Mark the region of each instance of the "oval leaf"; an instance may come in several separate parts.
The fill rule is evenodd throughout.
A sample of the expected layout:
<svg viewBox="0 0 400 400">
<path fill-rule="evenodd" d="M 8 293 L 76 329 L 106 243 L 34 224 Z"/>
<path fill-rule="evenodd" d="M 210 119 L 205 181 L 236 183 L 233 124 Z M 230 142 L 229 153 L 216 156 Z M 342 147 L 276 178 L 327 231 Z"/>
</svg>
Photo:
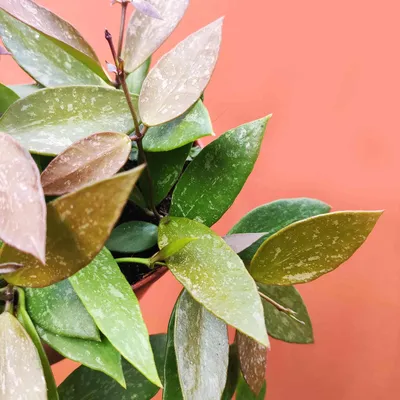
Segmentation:
<svg viewBox="0 0 400 400">
<path fill-rule="evenodd" d="M 346 211 L 322 215 L 314 217 L 294 223 L 281 230 L 266 240 L 256 253 L 250 265 L 250 272 L 256 281 L 266 284 L 287 285 L 309 282 L 335 269 L 349 258 L 364 242 L 382 213 L 381 211 Z"/>
<path fill-rule="evenodd" d="M 127 135 L 119 133 L 104 132 L 92 135 L 80 140 L 69 147 L 55 158 L 42 173 L 41 178 L 42 186 L 45 194 L 57 196 L 74 191 L 84 186 L 112 176 L 118 172 L 126 162 L 131 150 L 131 141 Z"/>
<path fill-rule="evenodd" d="M 40 359 L 34 344 L 26 331 L 14 316 L 7 312 L 0 315 L 0 365 L 4 368 L 0 368 L 0 397 L 3 399 L 18 399 L 47 400 L 47 390 Z"/>
<path fill-rule="evenodd" d="M 223 19 L 221 18 L 191 35 L 162 57 L 148 75 L 143 84 L 139 99 L 139 112 L 143 123 L 149 126 L 154 126 L 170 121 L 186 112 L 200 97 L 209 82 L 217 61 L 221 40 Z"/>
<path fill-rule="evenodd" d="M 134 5 L 135 9 L 139 11 L 143 14 L 150 17 L 158 19 L 163 19 L 160 14 L 158 10 L 148 1 L 144 0 L 130 0 L 133 5 Z"/>
<path fill-rule="evenodd" d="M 131 287 L 125 278 L 111 254 L 107 249 L 103 249 L 97 257 L 85 268 L 69 279 L 78 295 L 102 332 L 119 352 L 124 357 L 148 379 L 157 386 L 162 386 L 157 372 L 146 326 L 142 317 L 138 301 Z"/>
<path fill-rule="evenodd" d="M 30 154 L 24 149 L 10 136 L 0 132 L 0 169 L 1 173 L 0 182 L 0 238 L 10 246 L 32 255 L 43 263 L 45 262 L 46 214 L 46 206 L 43 191 L 41 186 L 39 172 Z M 21 263 L 16 258 L 5 261 Z"/>
<path fill-rule="evenodd" d="M 167 265 L 171 271 L 197 301 L 204 305 L 207 309 L 230 325 L 247 334 L 268 347 L 268 339 L 265 327 L 262 307 L 255 283 L 251 278 L 241 260 L 219 236 L 205 226 L 197 222 L 182 218 L 167 217 L 162 220 L 159 229 L 159 247 L 161 248 L 179 239 L 190 237 L 197 238 L 196 242 L 190 243 L 178 253 L 167 259 Z"/>
<path fill-rule="evenodd" d="M 245 380 L 241 374 L 240 373 L 237 389 L 236 396 L 236 400 L 265 400 L 266 398 L 266 383 L 265 380 L 262 388 L 258 396 L 257 396 L 253 393 Z"/>
<path fill-rule="evenodd" d="M 134 71 L 127 76 L 126 81 L 129 91 L 132 93 L 139 95 L 140 92 L 143 84 L 143 82 L 148 73 L 150 67 L 151 61 L 151 57 L 149 57 L 145 62 Z"/>
<path fill-rule="evenodd" d="M 239 253 L 246 249 L 266 234 L 264 233 L 245 233 L 241 234 L 235 234 L 227 235 L 223 237 L 224 241 L 230 246 L 235 253 Z"/>
<path fill-rule="evenodd" d="M 3 114 L 9 107 L 11 105 L 20 98 L 19 97 L 12 89 L 11 89 L 4 85 L 0 83 L 0 114 Z"/>
<path fill-rule="evenodd" d="M 188 166 L 174 190 L 170 212 L 171 215 L 185 217 L 196 220 L 208 226 L 214 225 L 232 204 L 242 188 L 253 168 L 258 156 L 269 116 L 249 123 L 227 132 L 204 148 L 200 153 Z"/>
<path fill-rule="evenodd" d="M 132 117 L 129 111 L 123 92 L 113 89 L 89 86 L 72 86 L 41 90 L 13 104 L 0 120 L 0 129 L 10 134 L 22 144 L 25 148 L 34 153 L 55 155 L 61 152 L 78 140 L 97 132 L 111 132 L 128 133 L 133 127 Z M 133 96 L 133 100 L 135 103 L 137 97 Z"/>
<path fill-rule="evenodd" d="M 140 12 L 134 12 L 128 25 L 123 56 L 126 71 L 131 72 L 135 70 L 147 60 L 161 45 L 165 41 L 175 28 L 183 16 L 189 3 L 189 0 L 176 0 L 172 1 L 158 0 L 149 0 L 148 2 L 157 9 L 162 18 L 162 20 L 149 17 Z"/>
<path fill-rule="evenodd" d="M 273 234 L 292 223 L 314 216 L 330 212 L 330 206 L 318 200 L 306 198 L 294 198 L 292 199 L 284 199 L 271 202 L 256 208 L 247 214 L 230 230 L 229 234 L 254 233 L 264 232 L 265 234 L 251 246 L 239 254 L 241 258 L 247 262 L 250 262 L 257 250 L 266 239 Z"/>
<path fill-rule="evenodd" d="M 27 97 L 27 96 L 36 92 L 39 90 L 43 89 L 43 87 L 37 84 L 33 83 L 31 84 L 9 85 L 10 90 L 11 89 L 21 98 Z"/>
<path fill-rule="evenodd" d="M 42 265 L 35 259 L 8 246 L 3 246 L 0 258 L 0 262 L 13 261 L 22 263 L 24 267 L 13 274 L 7 275 L 7 281 L 19 286 L 38 287 L 48 286 L 72 275 L 87 265 L 100 252 L 112 229 L 119 217 L 133 187 L 143 169 L 143 165 L 132 170 L 83 188 L 76 192 L 61 197 L 47 204 L 47 242 L 46 265 Z"/>
</svg>

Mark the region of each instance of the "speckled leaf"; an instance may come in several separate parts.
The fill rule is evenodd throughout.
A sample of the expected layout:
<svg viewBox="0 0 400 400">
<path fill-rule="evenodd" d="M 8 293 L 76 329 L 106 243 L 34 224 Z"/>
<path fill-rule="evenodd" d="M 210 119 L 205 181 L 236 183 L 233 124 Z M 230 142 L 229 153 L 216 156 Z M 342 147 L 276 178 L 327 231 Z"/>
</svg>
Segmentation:
<svg viewBox="0 0 400 400">
<path fill-rule="evenodd" d="M 9 282 L 19 286 L 38 287 L 48 286 L 72 275 L 87 265 L 99 253 L 110 234 L 113 227 L 119 217 L 133 187 L 143 169 L 142 166 L 86 187 L 55 200 L 47 204 L 47 242 L 46 265 L 42 265 L 32 257 L 19 252 L 8 246 L 4 246 L 0 258 L 0 262 L 14 261 L 22 263 L 25 267 L 13 274 L 6 276 Z"/>
<path fill-rule="evenodd" d="M 35 289 L 26 289 L 27 310 L 34 323 L 52 333 L 58 334 L 69 337 L 79 338 L 100 341 L 100 337 L 99 332 L 92 318 L 88 313 L 77 295 L 68 280 L 63 281 L 45 288 Z"/>
<path fill-rule="evenodd" d="M 248 336 L 238 332 L 236 334 L 236 340 L 241 371 L 247 383 L 254 394 L 259 395 L 265 380 L 265 375 L 267 360 L 267 351 L 266 347 L 261 345 Z"/>
<path fill-rule="evenodd" d="M 112 251 L 124 253 L 138 253 L 151 248 L 157 244 L 158 227 L 150 223 L 139 221 L 129 221 L 131 222 L 124 223 L 115 228 L 112 233 L 106 244 L 107 248 Z"/>
<path fill-rule="evenodd" d="M 9 107 L 12 104 L 19 99 L 19 96 L 11 89 L 4 85 L 0 83 L 0 115 L 4 113 Z"/>
<path fill-rule="evenodd" d="M 139 95 L 140 92 L 143 84 L 143 82 L 148 73 L 150 66 L 151 62 L 151 58 L 150 56 L 147 60 L 134 71 L 127 76 L 126 81 L 129 91 L 132 93 Z"/>
<path fill-rule="evenodd" d="M 34 153 L 56 155 L 78 140 L 97 132 L 111 132 L 128 133 L 133 127 L 133 122 L 123 92 L 113 89 L 89 86 L 70 86 L 57 88 L 41 90 L 13 104 L 0 120 L 0 130 L 7 132 L 17 139 L 25 148 Z M 137 98 L 133 95 L 133 101 L 136 102 Z"/>
<path fill-rule="evenodd" d="M 139 99 L 139 113 L 144 124 L 154 126 L 173 120 L 188 110 L 200 97 L 210 80 L 216 64 L 218 57 L 222 35 L 222 29 L 223 17 L 212 23 L 191 35 L 162 57 L 148 75 L 143 84 Z"/>
<path fill-rule="evenodd" d="M 149 381 L 126 361 L 122 359 L 122 366 L 126 381 L 127 388 L 123 389 L 119 384 L 110 378 L 99 372 L 82 366 L 75 370 L 59 387 L 59 392 L 61 400 L 126 400 L 151 400 L 160 389 Z M 158 368 L 162 369 L 164 362 L 166 335 L 151 335 L 150 340 L 153 349 L 156 363 Z"/>
<path fill-rule="evenodd" d="M 183 218 L 166 217 L 162 220 L 159 229 L 159 247 L 161 248 L 178 239 L 189 237 L 198 238 L 195 242 L 190 243 L 179 252 L 167 260 L 167 264 L 170 270 L 198 302 L 218 317 L 266 346 L 269 344 L 264 322 L 262 306 L 255 283 L 251 278 L 241 260 L 219 236 L 205 226 L 195 221 Z"/>
<path fill-rule="evenodd" d="M 60 354 L 69 359 L 80 363 L 90 368 L 104 373 L 117 381 L 122 387 L 126 387 L 126 385 L 122 369 L 121 360 L 121 356 L 108 340 L 104 336 L 100 342 L 89 340 L 73 338 L 58 335 L 47 331 L 40 327 L 36 327 L 41 339 Z"/>
<path fill-rule="evenodd" d="M 175 28 L 183 16 L 189 3 L 189 0 L 176 0 L 172 1 L 158 0 L 148 0 L 160 13 L 162 20 L 149 17 L 139 12 L 134 12 L 127 28 L 125 47 L 123 53 L 123 58 L 125 62 L 125 67 L 126 71 L 131 72 L 135 70 L 149 58 L 161 45 L 165 41 Z"/>
<path fill-rule="evenodd" d="M 0 238 L 6 243 L 14 248 L 32 255 L 44 263 L 45 259 L 46 217 L 46 206 L 38 169 L 30 154 L 14 139 L 10 136 L 0 132 Z M 16 262 L 21 264 L 16 258 L 0 262 Z"/>
<path fill-rule="evenodd" d="M 21 98 L 24 98 L 31 94 L 35 93 L 39 90 L 43 89 L 43 87 L 37 84 L 33 83 L 31 84 L 25 84 L 13 85 L 7 86 L 12 90 Z"/>
<path fill-rule="evenodd" d="M 143 14 L 150 17 L 158 19 L 163 19 L 160 14 L 158 10 L 152 5 L 150 1 L 142 0 L 130 0 L 131 4 L 132 3 L 136 10 L 140 11 Z"/>
<path fill-rule="evenodd" d="M 145 151 L 150 152 L 164 152 L 179 148 L 186 144 L 191 143 L 203 137 L 212 135 L 213 131 L 211 121 L 207 110 L 200 100 L 185 114 L 165 124 L 150 128 L 143 140 L 143 146 Z"/>
<path fill-rule="evenodd" d="M 240 375 L 239 378 L 236 395 L 236 400 L 265 400 L 266 398 L 266 382 L 264 382 L 263 386 L 258 396 L 254 395 L 250 388 L 246 382 L 242 375 Z"/>
<path fill-rule="evenodd" d="M 157 253 L 151 258 L 150 262 L 153 263 L 161 261 L 165 261 L 167 259 L 180 251 L 186 246 L 190 243 L 198 239 L 196 238 L 180 238 L 170 243 L 164 247 Z"/>
<path fill-rule="evenodd" d="M 256 281 L 267 284 L 286 285 L 309 282 L 335 269 L 349 258 L 363 243 L 375 225 L 382 212 L 378 211 L 344 211 L 312 217 L 292 224 L 269 237 L 258 250 L 251 262 L 250 272 Z"/>
<path fill-rule="evenodd" d="M 275 201 L 256 208 L 247 214 L 230 230 L 229 234 L 250 233 L 254 233 L 265 232 L 265 234 L 255 243 L 239 254 L 241 258 L 247 262 L 250 262 L 259 247 L 268 237 L 292 223 L 314 216 L 330 212 L 330 206 L 318 200 L 306 198 L 294 198 L 292 199 L 284 199 Z"/>
<path fill-rule="evenodd" d="M 226 385 L 224 391 L 222 395 L 221 400 L 230 400 L 232 399 L 237 387 L 240 371 L 239 361 L 237 352 L 237 348 L 236 344 L 232 344 L 229 348 L 229 359 L 227 379 Z"/>
<path fill-rule="evenodd" d="M 41 178 L 42 185 L 45 195 L 60 195 L 74 191 L 84 186 L 112 176 L 118 172 L 123 167 L 127 160 L 131 150 L 131 141 L 127 135 L 120 133 L 105 132 L 93 134 L 74 143 L 55 158 L 42 173 Z"/>
<path fill-rule="evenodd" d="M 45 380 L 39 356 L 34 344 L 28 334 L 18 320 L 8 312 L 4 312 L 0 317 L 0 398 L 5 400 L 18 399 L 41 400 L 47 400 L 47 393 Z"/>
<path fill-rule="evenodd" d="M 298 291 L 293 286 L 275 286 L 258 283 L 259 291 L 283 306 L 288 308 L 296 312 L 296 318 L 305 324 L 302 324 L 289 317 L 286 313 L 281 312 L 268 302 L 262 299 L 264 310 L 265 321 L 268 332 L 268 334 L 276 339 L 285 341 L 291 343 L 295 343 L 306 344 L 314 342 L 312 324 L 305 305 Z"/>
<path fill-rule="evenodd" d="M 71 283 L 87 309 L 104 335 L 109 339 L 112 344 L 126 359 L 155 385 L 161 386 L 149 340 L 147 329 L 142 317 L 138 301 L 131 287 L 125 278 L 111 254 L 107 249 L 103 249 L 97 257 L 85 268 L 70 279 Z"/>
<path fill-rule="evenodd" d="M 258 156 L 269 117 L 254 121 L 227 132 L 204 148 L 200 153 L 188 166 L 174 190 L 170 212 L 171 215 L 185 217 L 196 220 L 208 226 L 212 225 L 217 222 L 232 204 L 241 190 L 253 168 Z"/>
<path fill-rule="evenodd" d="M 227 327 L 225 323 L 206 310 L 202 305 L 195 301 L 188 292 L 184 291 L 178 302 L 176 313 L 174 343 L 177 360 L 178 372 L 184 399 L 193 400 L 213 399 L 217 400 L 221 398 L 225 385 L 227 377 L 229 347 Z"/>
<path fill-rule="evenodd" d="M 259 239 L 265 235 L 265 233 L 245 233 L 241 234 L 232 234 L 224 236 L 223 238 L 225 241 L 232 249 L 235 253 L 239 253 L 244 250 L 246 249 L 254 243 Z"/>
</svg>

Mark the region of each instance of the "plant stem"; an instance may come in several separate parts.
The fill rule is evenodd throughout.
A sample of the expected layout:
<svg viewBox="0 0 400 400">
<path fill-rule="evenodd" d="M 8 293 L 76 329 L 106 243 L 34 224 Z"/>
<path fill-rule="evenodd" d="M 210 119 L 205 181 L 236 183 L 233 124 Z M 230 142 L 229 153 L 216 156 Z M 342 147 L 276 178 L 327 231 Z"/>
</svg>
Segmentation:
<svg viewBox="0 0 400 400">
<path fill-rule="evenodd" d="M 138 137 L 142 137 L 142 135 L 140 131 L 140 127 L 136 112 L 134 108 L 131 96 L 126 81 L 126 76 L 125 72 L 123 68 L 123 61 L 120 59 L 118 61 L 119 66 L 122 66 L 122 68 L 118 67 L 118 74 L 121 86 L 124 92 L 130 112 L 131 113 L 135 128 L 136 136 Z"/>
<path fill-rule="evenodd" d="M 6 297 L 5 307 L 4 310 L 13 314 L 14 290 L 14 289 L 13 285 L 9 284 L 6 289 L 5 293 Z"/>
<path fill-rule="evenodd" d="M 121 4 L 121 13 L 120 28 L 119 35 L 118 48 L 117 59 L 121 58 L 123 43 L 124 35 L 126 19 L 126 14 L 128 3 L 127 1 L 122 1 Z"/>
<path fill-rule="evenodd" d="M 150 267 L 150 259 L 140 258 L 130 257 L 126 257 L 128 258 L 119 258 L 114 260 L 118 263 L 137 263 L 145 265 L 149 267 Z"/>
</svg>

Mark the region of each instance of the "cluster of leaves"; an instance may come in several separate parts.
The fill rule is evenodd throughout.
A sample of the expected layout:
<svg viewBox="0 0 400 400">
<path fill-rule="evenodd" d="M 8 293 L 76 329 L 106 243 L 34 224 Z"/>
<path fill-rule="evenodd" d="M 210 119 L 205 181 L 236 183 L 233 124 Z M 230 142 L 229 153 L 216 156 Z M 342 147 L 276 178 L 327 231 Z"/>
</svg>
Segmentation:
<svg viewBox="0 0 400 400">
<path fill-rule="evenodd" d="M 0 55 L 11 56 L 35 81 L 34 85 L 0 86 L 0 183 L 0 237 L 3 242 L 0 259 L 2 313 L 0 317 L 0 364 L 10 368 L 0 368 L 1 399 L 151 399 L 163 386 L 163 399 L 232 399 L 263 399 L 266 393 L 265 370 L 269 336 L 292 343 L 311 343 L 313 339 L 311 323 L 301 297 L 292 285 L 309 282 L 333 270 L 349 258 L 366 239 L 381 212 L 330 212 L 330 207 L 321 201 L 303 198 L 279 200 L 259 207 L 243 217 L 223 239 L 209 228 L 222 217 L 242 189 L 258 157 L 269 116 L 228 131 L 202 150 L 195 144 L 198 139 L 214 134 L 208 113 L 201 99 L 215 67 L 221 42 L 222 18 L 184 39 L 149 71 L 150 57 L 177 26 L 188 5 L 188 0 L 131 0 L 136 9 L 116 50 L 110 33 L 105 33 L 115 62 L 107 67 L 116 76 L 113 82 L 99 63 L 95 52 L 72 25 L 30 0 L 0 0 L 0 33 L 5 49 L 0 46 Z M 168 268 L 184 288 L 175 305 L 166 335 L 149 336 L 127 270 L 142 265 L 148 276 Z M 60 387 L 56 388 L 42 341 L 62 355 L 83 364 Z M 124 27 L 128 1 L 120 0 L 121 23 Z M 235 342 L 229 346 L 227 326 L 237 329 Z"/>
</svg>

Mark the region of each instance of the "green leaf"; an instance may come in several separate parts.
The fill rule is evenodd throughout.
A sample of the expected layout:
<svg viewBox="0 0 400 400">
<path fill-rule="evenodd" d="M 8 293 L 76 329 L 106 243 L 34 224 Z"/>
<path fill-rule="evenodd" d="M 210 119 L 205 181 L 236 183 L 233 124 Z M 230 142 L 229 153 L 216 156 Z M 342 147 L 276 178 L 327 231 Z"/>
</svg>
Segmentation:
<svg viewBox="0 0 400 400">
<path fill-rule="evenodd" d="M 89 86 L 70 86 L 57 88 L 41 90 L 13 104 L 0 120 L 0 130 L 9 133 L 31 152 L 48 155 L 55 155 L 61 152 L 78 140 L 97 132 L 108 132 L 128 133 L 133 127 L 133 122 L 123 92 L 114 89 Z M 136 97 L 132 96 L 135 104 Z"/>
<path fill-rule="evenodd" d="M 180 251 L 186 246 L 190 243 L 197 240 L 197 238 L 191 238 L 181 238 L 174 241 L 170 243 L 164 247 L 156 254 L 151 258 L 150 262 L 151 264 L 160 261 L 164 261 L 167 259 Z"/>
<path fill-rule="evenodd" d="M 134 169 L 83 188 L 75 192 L 59 198 L 47 204 L 47 241 L 46 266 L 42 264 L 31 256 L 27 255 L 8 246 L 3 246 L 0 258 L 0 262 L 14 261 L 25 265 L 20 270 L 7 276 L 7 281 L 19 286 L 38 287 L 44 287 L 60 281 L 74 274 L 89 263 L 99 253 L 110 234 L 114 225 L 119 218 L 124 206 L 133 187 L 143 169 L 143 165 Z"/>
<path fill-rule="evenodd" d="M 241 260 L 222 239 L 210 229 L 200 223 L 183 218 L 165 217 L 161 222 L 159 229 L 159 247 L 162 248 L 176 240 L 189 237 L 198 238 L 195 242 L 190 243 L 179 252 L 167 259 L 167 265 L 176 278 L 181 282 L 194 298 L 215 315 L 224 321 L 268 347 L 268 338 L 265 327 L 262 307 L 255 283 L 247 271 Z"/>
<path fill-rule="evenodd" d="M 85 268 L 70 279 L 75 290 L 101 331 L 121 354 L 126 359 L 155 385 L 162 386 L 157 372 L 146 326 L 142 317 L 138 301 L 131 287 L 125 278 L 111 254 L 107 249 L 103 249 L 97 257 Z"/>
<path fill-rule="evenodd" d="M 236 390 L 239 378 L 240 372 L 239 361 L 237 352 L 237 348 L 236 344 L 232 344 L 229 348 L 229 359 L 227 379 L 226 385 L 224 391 L 222 395 L 221 400 L 231 400 Z"/>
<path fill-rule="evenodd" d="M 213 130 L 210 118 L 207 110 L 200 99 L 190 110 L 181 116 L 167 123 L 149 129 L 143 140 L 143 147 L 146 152 L 164 152 L 176 149 L 193 142 L 203 137 L 213 135 Z"/>
<path fill-rule="evenodd" d="M 0 364 L 3 368 L 0 368 L 1 395 L 4 400 L 32 398 L 32 392 L 35 400 L 47 400 L 47 390 L 40 359 L 35 346 L 30 337 L 18 320 L 8 312 L 4 312 L 0 316 Z"/>
<path fill-rule="evenodd" d="M 75 370 L 59 387 L 60 400 L 73 400 L 82 399 L 89 400 L 130 400 L 134 399 L 141 400 L 149 400 L 153 398 L 160 389 L 149 381 L 126 361 L 122 359 L 123 372 L 126 380 L 127 388 L 124 389 L 112 379 L 97 371 L 82 366 Z M 150 339 L 153 349 L 157 366 L 161 369 L 164 363 L 166 335 L 152 335 Z"/>
<path fill-rule="evenodd" d="M 87 66 L 67 52 L 53 40 L 41 33 L 14 18 L 2 10 L 0 10 L 0 34 L 4 44 L 11 53 L 18 65 L 34 79 L 43 85 L 48 87 L 66 85 L 100 85 L 107 86 L 104 80 L 95 73 Z"/>
<path fill-rule="evenodd" d="M 58 334 L 63 336 L 100 341 L 100 337 L 99 332 L 92 318 L 88 313 L 68 280 L 65 280 L 45 288 L 35 289 L 26 289 L 27 307 L 30 316 L 35 324 L 54 334 Z"/>
<path fill-rule="evenodd" d="M 259 291 L 283 306 L 288 308 L 296 312 L 296 318 L 305 324 L 302 324 L 289 317 L 287 314 L 278 310 L 271 304 L 262 298 L 266 326 L 268 331 L 268 334 L 276 339 L 285 341 L 291 343 L 295 343 L 306 344 L 314 342 L 313 331 L 311 321 L 305 305 L 298 291 L 293 286 L 274 286 L 258 283 Z"/>
<path fill-rule="evenodd" d="M 156 126 L 172 120 L 180 116 L 198 101 L 210 80 L 217 61 L 221 42 L 223 18 L 220 18 L 186 38 L 173 49 L 162 57 L 150 72 L 143 83 L 139 99 L 139 113 L 144 124 L 148 126 Z"/>
<path fill-rule="evenodd" d="M 179 181 L 174 191 L 171 205 L 170 214 L 176 216 L 180 216 L 196 220 L 210 226 L 217 222 L 232 204 L 242 188 L 252 170 L 259 153 L 261 144 L 269 117 L 254 121 L 229 131 L 204 148 L 196 158 L 191 162 Z"/>
<path fill-rule="evenodd" d="M 335 269 L 349 258 L 364 242 L 382 213 L 381 211 L 344 211 L 312 217 L 292 224 L 269 237 L 258 250 L 251 262 L 250 273 L 256 281 L 267 284 L 286 285 L 309 282 Z"/>
<path fill-rule="evenodd" d="M 59 400 L 56 383 L 46 354 L 39 336 L 32 321 L 31 320 L 26 310 L 25 295 L 24 290 L 18 287 L 18 299 L 17 318 L 29 335 L 32 341 L 35 346 L 41 361 L 42 366 L 45 378 L 47 390 L 47 396 L 48 400 Z"/>
<path fill-rule="evenodd" d="M 150 56 L 147 60 L 134 71 L 127 76 L 126 81 L 129 91 L 132 93 L 139 95 L 140 92 L 142 87 L 143 82 L 148 73 L 150 66 L 151 62 L 151 58 Z"/>
<path fill-rule="evenodd" d="M 254 395 L 250 388 L 244 379 L 242 375 L 240 375 L 239 378 L 238 386 L 237 387 L 236 400 L 265 400 L 266 396 L 266 382 L 264 382 L 263 386 L 258 396 Z"/>
<path fill-rule="evenodd" d="M 4 113 L 9 107 L 12 104 L 19 99 L 19 96 L 11 89 L 4 85 L 0 83 L 0 115 Z"/>
<path fill-rule="evenodd" d="M 31 94 L 32 94 L 42 89 L 43 89 L 43 87 L 37 84 L 34 83 L 30 84 L 25 84 L 13 85 L 7 86 L 16 93 L 19 97 L 20 98 L 24 98 Z"/>
<path fill-rule="evenodd" d="M 138 253 L 151 248 L 157 244 L 158 227 L 150 223 L 139 221 L 131 221 L 120 225 L 113 230 L 110 237 L 106 243 L 107 248 L 112 251 L 124 253 Z"/>
<path fill-rule="evenodd" d="M 253 244 L 262 237 L 264 236 L 264 233 L 244 233 L 242 234 L 233 234 L 227 235 L 223 237 L 224 241 L 230 246 L 235 253 L 239 253 L 246 249 Z"/>
<path fill-rule="evenodd" d="M 247 214 L 230 230 L 229 234 L 250 233 L 260 233 L 265 232 L 265 235 L 251 246 L 240 253 L 240 257 L 247 262 L 250 262 L 257 250 L 265 240 L 273 234 L 285 227 L 295 222 L 314 216 L 330 212 L 330 206 L 318 200 L 306 198 L 294 198 L 292 199 L 284 199 L 271 202 L 256 208 Z"/>
<path fill-rule="evenodd" d="M 184 291 L 178 301 L 176 313 L 174 341 L 179 377 L 184 398 L 189 400 L 220 399 L 224 389 L 227 377 L 229 347 L 227 327 L 225 323 L 206 310 L 203 306 L 194 300 L 187 291 Z"/>
<path fill-rule="evenodd" d="M 90 340 L 67 337 L 51 333 L 40 327 L 36 327 L 41 339 L 60 354 L 69 359 L 80 363 L 90 368 L 104 373 L 117 381 L 124 389 L 126 386 L 121 363 L 121 356 L 108 340 L 104 337 L 98 342 Z"/>
</svg>

